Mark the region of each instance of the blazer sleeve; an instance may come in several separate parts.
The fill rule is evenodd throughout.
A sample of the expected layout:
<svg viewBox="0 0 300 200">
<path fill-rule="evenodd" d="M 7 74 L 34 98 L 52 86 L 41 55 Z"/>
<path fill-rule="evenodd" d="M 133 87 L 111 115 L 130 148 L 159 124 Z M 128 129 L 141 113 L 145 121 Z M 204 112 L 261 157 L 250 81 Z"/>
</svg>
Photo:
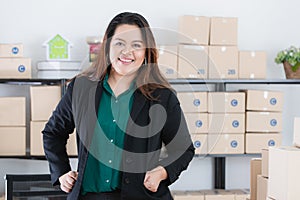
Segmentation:
<svg viewBox="0 0 300 200">
<path fill-rule="evenodd" d="M 72 95 L 74 80 L 68 85 L 67 92 L 62 98 L 53 113 L 42 132 L 43 134 L 43 142 L 45 154 L 49 164 L 51 176 L 51 180 L 53 185 L 59 185 L 59 177 L 67 172 L 71 170 L 69 159 L 67 154 L 66 147 L 67 141 L 69 137 L 69 134 L 73 133 L 75 127 L 73 118 L 72 109 Z"/>
<path fill-rule="evenodd" d="M 167 182 L 168 186 L 169 185 L 177 180 L 182 171 L 186 170 L 195 153 L 195 149 L 192 142 L 187 126 L 185 119 L 178 100 L 175 94 L 172 91 L 169 97 L 166 110 L 167 112 L 167 117 L 165 125 L 162 131 L 162 139 L 166 147 L 167 151 L 168 157 L 161 160 L 159 164 L 165 167 L 168 175 Z"/>
</svg>

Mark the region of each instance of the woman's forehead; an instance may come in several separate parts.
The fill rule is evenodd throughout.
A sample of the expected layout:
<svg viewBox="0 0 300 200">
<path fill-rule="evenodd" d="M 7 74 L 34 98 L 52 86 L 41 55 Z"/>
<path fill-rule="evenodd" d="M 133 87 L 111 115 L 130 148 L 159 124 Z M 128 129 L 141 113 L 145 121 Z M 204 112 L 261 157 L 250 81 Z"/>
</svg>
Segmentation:
<svg viewBox="0 0 300 200">
<path fill-rule="evenodd" d="M 141 30 L 138 26 L 134 25 L 122 24 L 123 25 L 119 25 L 116 29 L 113 38 L 115 39 L 119 39 L 128 40 L 126 39 L 142 40 L 142 37 Z"/>
</svg>

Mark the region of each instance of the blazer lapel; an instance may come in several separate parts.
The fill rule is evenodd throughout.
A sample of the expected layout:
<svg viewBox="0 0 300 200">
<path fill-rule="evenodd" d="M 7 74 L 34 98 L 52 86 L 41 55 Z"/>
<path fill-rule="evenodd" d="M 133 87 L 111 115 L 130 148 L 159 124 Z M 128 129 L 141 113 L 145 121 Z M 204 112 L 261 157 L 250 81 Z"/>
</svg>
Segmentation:
<svg viewBox="0 0 300 200">
<path fill-rule="evenodd" d="M 98 118 L 98 112 L 100 103 L 101 95 L 102 97 L 103 88 L 102 86 L 103 82 L 101 81 L 99 81 L 97 87 L 95 95 L 95 111 Z"/>
<path fill-rule="evenodd" d="M 130 116 L 131 116 L 133 123 L 136 120 L 139 114 L 144 106 L 146 101 L 147 101 L 146 99 L 140 91 L 136 90 L 134 94 L 134 96 L 132 108 Z"/>
</svg>

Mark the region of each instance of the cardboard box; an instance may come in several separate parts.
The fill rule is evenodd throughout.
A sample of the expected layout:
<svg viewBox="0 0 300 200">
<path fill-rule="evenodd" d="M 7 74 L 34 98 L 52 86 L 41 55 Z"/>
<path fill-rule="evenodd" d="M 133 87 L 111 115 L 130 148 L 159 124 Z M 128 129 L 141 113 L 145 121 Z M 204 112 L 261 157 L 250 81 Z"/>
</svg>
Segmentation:
<svg viewBox="0 0 300 200">
<path fill-rule="evenodd" d="M 208 108 L 207 103 L 207 92 L 178 92 L 177 95 L 178 99 L 179 99 L 182 110 L 186 113 L 195 112 L 207 112 Z"/>
<path fill-rule="evenodd" d="M 195 149 L 195 154 L 196 154 L 206 155 L 208 152 L 207 150 L 208 146 L 207 148 L 208 143 L 207 134 L 191 134 L 191 136 Z"/>
<path fill-rule="evenodd" d="M 294 125 L 293 138 L 293 142 L 294 146 L 299 147 L 300 147 L 300 117 L 295 117 L 294 120 Z"/>
<path fill-rule="evenodd" d="M 26 127 L 0 127 L 0 138 L 1 136 L 0 145 L 0 155 L 3 156 L 25 156 L 26 154 Z"/>
<path fill-rule="evenodd" d="M 250 199 L 253 200 L 257 200 L 257 176 L 261 174 L 261 165 L 262 161 L 261 158 L 253 158 L 250 163 Z"/>
<path fill-rule="evenodd" d="M 210 33 L 210 45 L 231 45 L 236 46 L 237 44 L 237 22 L 237 18 L 214 17 L 213 17 L 211 18 Z"/>
<path fill-rule="evenodd" d="M 281 132 L 282 130 L 282 113 L 268 112 L 253 112 L 247 111 L 246 114 L 246 132 Z"/>
<path fill-rule="evenodd" d="M 23 57 L 23 44 L 18 43 L 20 44 L 0 44 L 0 58 L 19 57 Z"/>
<path fill-rule="evenodd" d="M 183 16 L 179 16 L 179 43 L 186 44 L 193 44 L 208 45 L 209 39 L 210 20 L 209 17 L 197 16 L 192 16 L 187 15 Z"/>
<path fill-rule="evenodd" d="M 208 95 L 208 112 L 211 113 L 244 113 L 245 111 L 245 93 L 241 92 L 209 92 Z"/>
<path fill-rule="evenodd" d="M 178 58 L 178 78 L 194 78 L 207 79 L 208 75 L 208 47 L 206 46 L 192 45 L 179 45 Z"/>
<path fill-rule="evenodd" d="M 26 124 L 26 106 L 25 97 L 0 97 L 0 127 L 3 126 L 25 126 Z"/>
<path fill-rule="evenodd" d="M 266 149 L 262 149 L 262 176 L 268 178 L 269 174 L 269 151 L 267 147 Z"/>
<path fill-rule="evenodd" d="M 284 96 L 283 92 L 277 91 L 256 90 L 255 90 L 246 90 L 246 109 L 250 111 L 267 111 L 282 112 L 283 108 L 283 102 Z"/>
<path fill-rule="evenodd" d="M 208 134 L 208 154 L 244 154 L 244 135 L 242 134 Z"/>
<path fill-rule="evenodd" d="M 37 155 L 35 156 L 46 155 L 44 154 L 43 143 L 43 136 L 41 132 L 44 128 L 47 121 L 45 121 L 35 122 L 31 121 L 30 128 L 30 155 Z"/>
<path fill-rule="evenodd" d="M 245 114 L 243 113 L 209 113 L 208 116 L 208 124 L 209 124 L 208 128 L 208 132 L 209 134 L 214 133 L 214 134 L 219 133 L 235 133 L 244 134 L 245 132 Z"/>
<path fill-rule="evenodd" d="M 205 200 L 235 200 L 235 196 L 234 193 L 233 193 L 229 191 L 219 189 L 215 189 L 217 190 L 205 191 Z"/>
<path fill-rule="evenodd" d="M 239 78 L 242 79 L 266 79 L 267 61 L 267 59 L 266 52 L 260 51 L 239 51 Z"/>
<path fill-rule="evenodd" d="M 209 79 L 237 79 L 238 77 L 238 48 L 236 47 L 222 46 L 209 46 L 209 57 L 208 68 L 209 70 L 208 75 Z"/>
<path fill-rule="evenodd" d="M 47 121 L 39 121 L 37 122 L 31 121 L 30 128 L 30 155 L 37 156 L 42 156 L 46 154 L 44 154 L 43 141 L 43 134 L 41 133 L 44 128 Z M 71 156 L 77 155 L 76 133 L 76 131 L 75 130 L 74 133 L 70 134 L 67 143 L 67 147 L 66 145 L 68 155 Z"/>
<path fill-rule="evenodd" d="M 175 79 L 177 78 L 178 74 L 177 60 L 178 60 L 177 54 L 178 54 L 177 46 L 159 46 L 158 49 L 159 54 L 158 61 L 159 68 L 161 72 L 166 78 Z"/>
<path fill-rule="evenodd" d="M 268 196 L 274 199 L 279 200 L 294 200 L 299 199 L 300 194 L 299 185 L 300 175 L 299 171 L 300 167 L 300 149 L 295 147 L 269 147 L 269 175 L 268 192 Z"/>
<path fill-rule="evenodd" d="M 206 113 L 186 113 L 184 114 L 187 122 L 188 128 L 190 133 L 208 133 L 208 114 Z"/>
<path fill-rule="evenodd" d="M 204 194 L 199 191 L 172 191 L 172 195 L 174 199 L 175 200 L 204 200 Z"/>
<path fill-rule="evenodd" d="M 267 196 L 268 180 L 268 178 L 261 176 L 263 175 L 258 175 L 257 178 L 257 200 L 266 200 Z"/>
<path fill-rule="evenodd" d="M 29 58 L 0 58 L 0 78 L 15 79 L 30 79 L 31 77 L 31 59 Z"/>
<path fill-rule="evenodd" d="M 30 88 L 31 104 L 31 120 L 34 121 L 45 121 L 49 119 L 56 107 L 61 98 L 61 86 L 31 86 Z"/>
<path fill-rule="evenodd" d="M 262 149 L 267 149 L 265 148 L 276 146 L 280 146 L 282 141 L 282 134 L 278 133 L 246 133 L 246 137 L 245 140 L 246 144 L 245 149 L 245 153 L 250 153 L 248 154 L 255 153 L 261 153 L 262 151 Z"/>
<path fill-rule="evenodd" d="M 246 199 L 251 197 L 250 196 L 249 190 L 235 189 L 237 190 L 228 190 L 231 192 L 235 195 L 235 200 L 248 200 Z"/>
</svg>

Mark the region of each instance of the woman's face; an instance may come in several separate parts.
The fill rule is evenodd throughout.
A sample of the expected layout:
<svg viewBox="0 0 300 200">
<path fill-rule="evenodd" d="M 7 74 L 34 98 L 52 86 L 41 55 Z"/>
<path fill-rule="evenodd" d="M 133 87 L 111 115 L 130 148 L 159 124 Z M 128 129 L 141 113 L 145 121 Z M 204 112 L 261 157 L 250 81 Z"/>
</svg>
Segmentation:
<svg viewBox="0 0 300 200">
<path fill-rule="evenodd" d="M 122 24 L 117 27 L 111 41 L 110 46 L 110 50 L 109 54 L 111 63 L 112 63 L 112 67 L 115 71 L 117 73 L 122 76 L 135 74 L 141 66 L 144 61 L 145 56 L 146 48 L 144 43 L 142 37 L 141 31 L 138 26 L 132 25 Z"/>
</svg>

